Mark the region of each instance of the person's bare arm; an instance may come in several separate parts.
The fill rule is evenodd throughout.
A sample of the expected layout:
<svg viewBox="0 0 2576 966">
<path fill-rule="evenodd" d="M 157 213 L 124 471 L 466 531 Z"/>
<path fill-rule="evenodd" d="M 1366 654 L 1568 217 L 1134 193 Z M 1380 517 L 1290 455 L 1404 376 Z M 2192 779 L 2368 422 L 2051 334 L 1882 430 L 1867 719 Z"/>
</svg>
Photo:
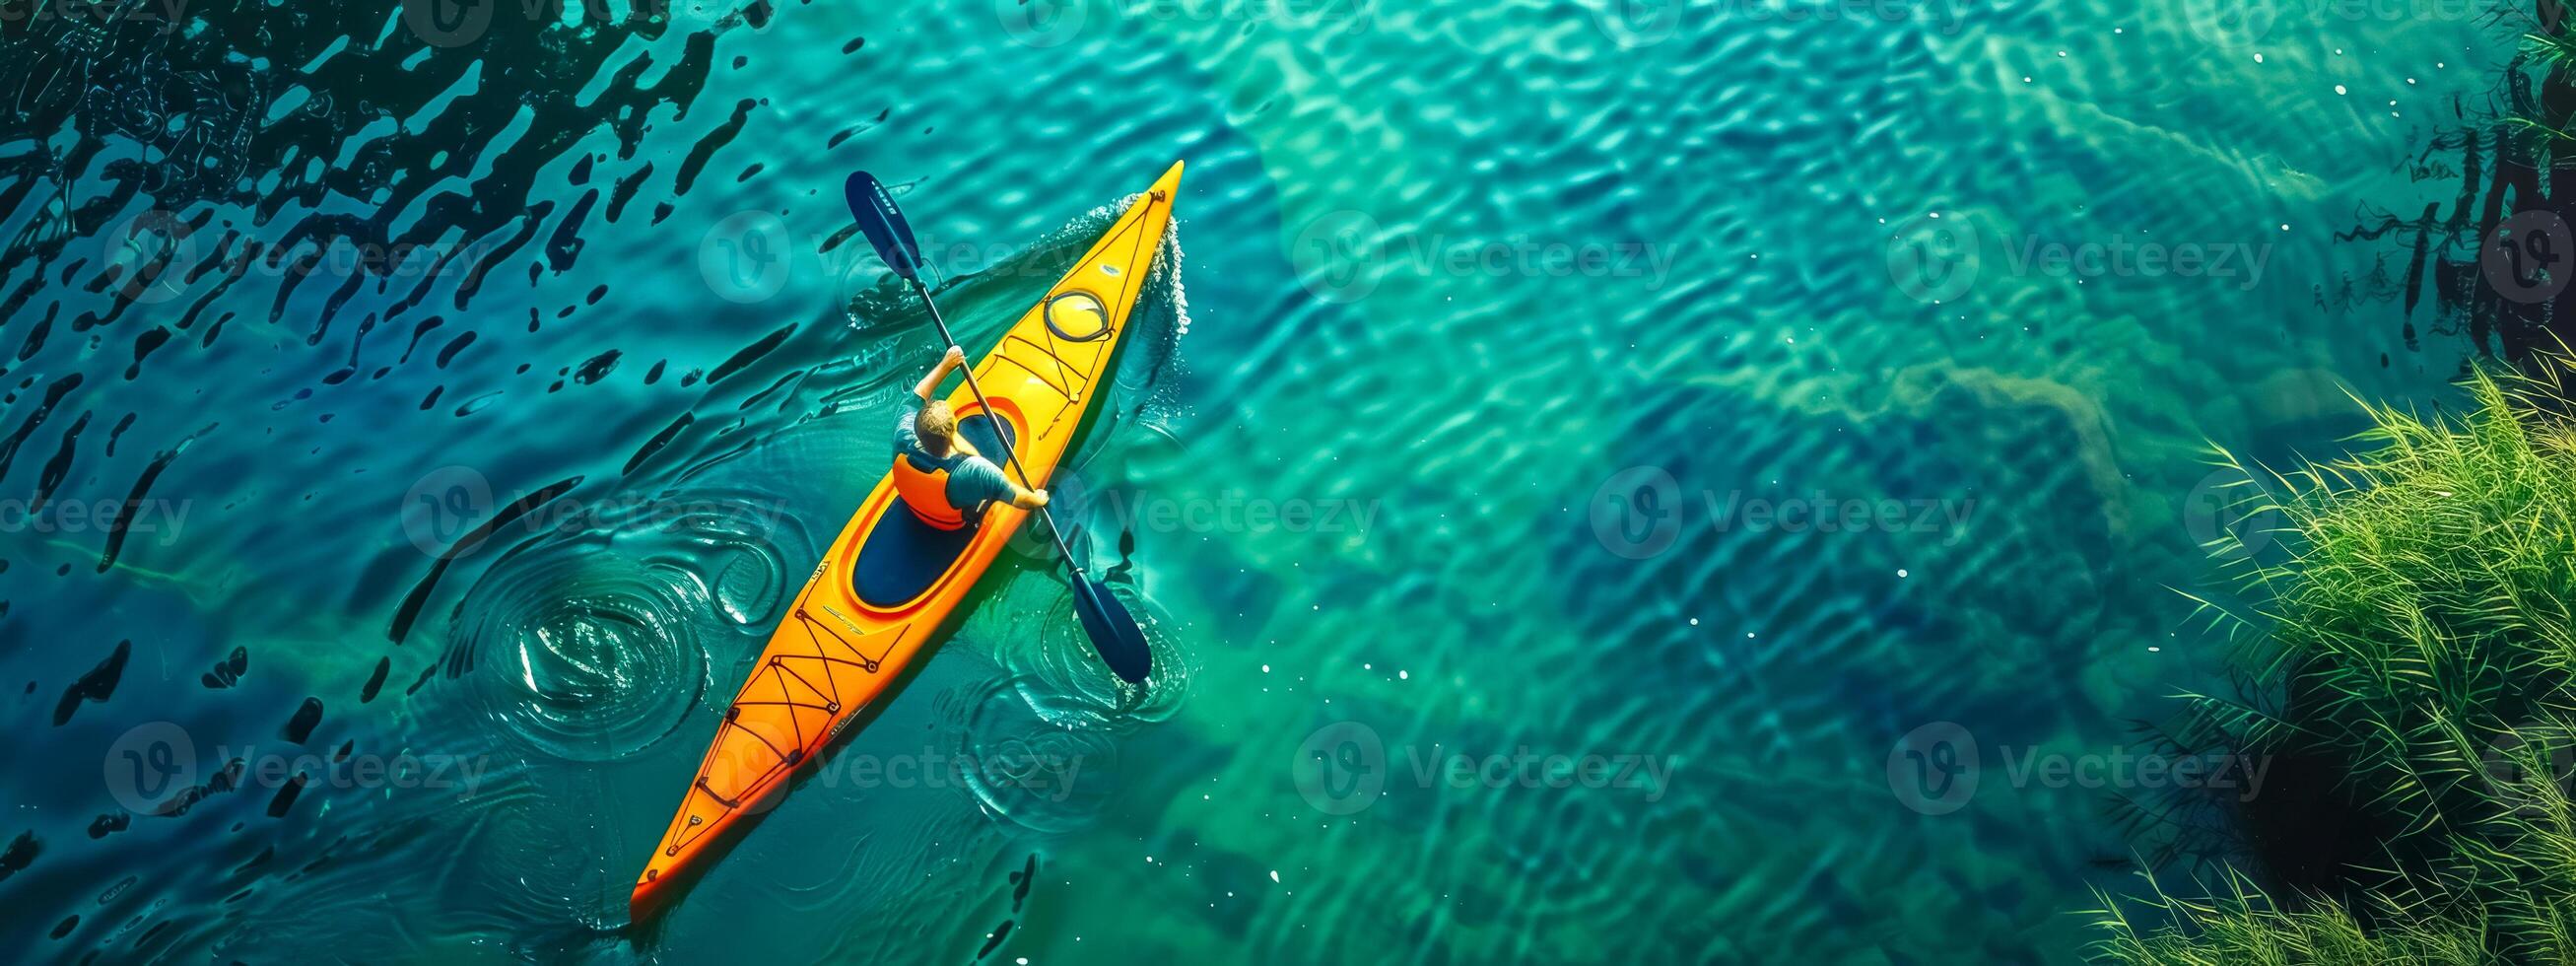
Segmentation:
<svg viewBox="0 0 2576 966">
<path fill-rule="evenodd" d="M 1011 504 L 1018 509 L 1034 511 L 1048 505 L 1049 497 L 1046 491 L 1042 489 L 1032 490 L 1021 487 L 1014 482 Z"/>
<path fill-rule="evenodd" d="M 962 365 L 964 360 L 961 347 L 951 346 L 943 356 L 939 363 L 917 384 L 913 391 L 916 396 L 926 402 L 931 399 L 939 384 L 949 373 Z"/>
</svg>

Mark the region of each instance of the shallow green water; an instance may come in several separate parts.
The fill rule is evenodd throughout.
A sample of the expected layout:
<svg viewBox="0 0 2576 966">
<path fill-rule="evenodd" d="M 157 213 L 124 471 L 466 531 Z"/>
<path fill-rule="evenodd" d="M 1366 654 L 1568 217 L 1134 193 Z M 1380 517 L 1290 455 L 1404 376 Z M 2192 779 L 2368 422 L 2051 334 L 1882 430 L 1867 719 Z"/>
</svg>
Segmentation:
<svg viewBox="0 0 2576 966">
<path fill-rule="evenodd" d="M 2457 193 L 2436 138 L 2480 122 L 2510 31 L 2457 12 L 2301 10 L 2250 23 L 2198 3 L 1819 6 L 1008 4 L 785 7 L 750 23 L 683 8 L 677 31 L 600 44 L 600 62 L 560 72 L 579 29 L 498 20 L 435 54 L 481 64 L 454 97 L 408 109 L 382 76 L 332 73 L 373 44 L 410 70 L 405 21 L 213 11 L 265 63 L 178 70 L 257 134 L 258 163 L 189 195 L 165 131 L 138 124 L 63 178 L 86 223 L 8 278 L 45 282 L 1 327 L 18 458 L 0 469 L 9 497 L 154 498 L 190 515 L 104 553 L 99 527 L 12 530 L 0 572 L 0 666 L 29 688 L 8 710 L 8 819 L 42 845 L 0 888 L 14 958 L 541 960 L 2023 962 L 2074 958 L 2096 888 L 2118 890 L 2169 831 L 2124 824 L 2120 790 L 2018 771 L 2025 755 L 2115 755 L 2219 661 L 2176 588 L 2210 583 L 2211 442 L 2266 460 L 2331 450 L 2359 421 L 2345 396 L 2440 401 L 2463 347 L 2437 333 L 2405 346 L 2399 242 L 2336 239 L 2379 210 L 2410 212 Z M 877 473 L 891 402 L 936 353 L 929 327 L 846 230 L 839 179 L 860 167 L 900 184 L 969 346 L 989 342 L 1126 196 L 1184 157 L 1176 282 L 1159 292 L 1079 481 L 1099 554 L 1154 619 L 1169 670 L 1122 705 L 1072 634 L 1060 584 L 1016 561 L 905 691 L 653 929 L 624 931 L 626 889 L 780 606 Z M 348 274 L 190 281 L 128 307 L 71 284 L 115 262 L 114 228 L 158 205 L 275 245 L 307 214 L 368 216 L 393 197 L 392 232 L 452 216 L 456 245 L 534 232 L 463 297 L 461 271 L 387 286 Z M 314 784 L 284 806 L 257 774 L 177 815 L 118 815 L 153 721 L 177 729 L 189 784 L 236 756 L 454 759 L 451 782 Z M 962 754 L 1007 771 L 971 781 L 868 777 L 859 761 L 945 771 Z M 132 644 L 111 697 L 56 703 L 122 639 Z M 459 538 L 532 492 L 536 511 L 458 554 Z M 618 218 L 581 201 L 652 164 Z M 70 78 L 103 69 L 57 49 L 13 54 Z M 478 205 L 463 216 L 408 199 L 441 182 Z M 10 213 L 13 231 L 48 224 L 47 184 Z M 324 709 L 305 738 L 280 733 L 309 695 Z"/>
</svg>

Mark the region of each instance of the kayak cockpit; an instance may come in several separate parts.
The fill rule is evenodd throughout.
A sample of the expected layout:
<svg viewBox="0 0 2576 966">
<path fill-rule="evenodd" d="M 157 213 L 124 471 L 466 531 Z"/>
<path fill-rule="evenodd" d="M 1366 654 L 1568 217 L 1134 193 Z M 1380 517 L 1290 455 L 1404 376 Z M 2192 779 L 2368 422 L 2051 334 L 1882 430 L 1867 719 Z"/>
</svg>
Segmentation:
<svg viewBox="0 0 2576 966">
<path fill-rule="evenodd" d="M 979 530 L 980 518 L 972 518 L 965 527 L 949 531 L 934 527 L 913 513 L 898 494 L 871 523 L 852 564 L 852 589 L 861 604 L 880 610 L 896 610 L 925 594 L 964 554 Z M 997 421 L 983 412 L 960 418 L 957 430 L 980 452 L 990 458 L 1000 456 L 1017 443 L 1017 434 L 1007 421 Z"/>
</svg>

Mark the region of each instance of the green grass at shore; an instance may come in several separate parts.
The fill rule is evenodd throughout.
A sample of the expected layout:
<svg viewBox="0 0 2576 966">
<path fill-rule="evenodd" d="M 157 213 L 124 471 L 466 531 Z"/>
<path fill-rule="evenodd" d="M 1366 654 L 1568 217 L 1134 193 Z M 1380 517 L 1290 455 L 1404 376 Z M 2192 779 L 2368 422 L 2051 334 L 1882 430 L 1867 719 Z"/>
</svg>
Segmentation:
<svg viewBox="0 0 2576 966">
<path fill-rule="evenodd" d="M 2097 916 L 2110 935 L 2093 950 L 2101 961 L 2136 964 L 2565 961 L 2576 959 L 2576 828 L 2563 782 L 2576 755 L 2576 437 L 2562 420 L 2570 407 L 2540 380 L 2478 371 L 2465 383 L 2475 407 L 2459 418 L 2427 418 L 2378 406 L 2359 454 L 2277 477 L 2279 500 L 2248 486 L 2246 512 L 2279 522 L 2272 534 L 2234 533 L 2213 546 L 2257 602 L 2241 612 L 2204 600 L 2208 615 L 2234 639 L 2249 698 L 2192 697 L 2189 717 L 2202 739 L 2257 753 L 2298 755 L 2329 763 L 2340 783 L 2331 799 L 2352 812 L 2353 826 L 2393 830 L 2370 844 L 2384 859 L 2352 870 L 2338 897 L 2273 898 L 2234 876 L 2209 899 L 2177 900 L 2157 889 L 2137 922 L 2107 898 Z M 2282 538 L 2287 559 L 2262 563 L 2244 540 Z"/>
</svg>

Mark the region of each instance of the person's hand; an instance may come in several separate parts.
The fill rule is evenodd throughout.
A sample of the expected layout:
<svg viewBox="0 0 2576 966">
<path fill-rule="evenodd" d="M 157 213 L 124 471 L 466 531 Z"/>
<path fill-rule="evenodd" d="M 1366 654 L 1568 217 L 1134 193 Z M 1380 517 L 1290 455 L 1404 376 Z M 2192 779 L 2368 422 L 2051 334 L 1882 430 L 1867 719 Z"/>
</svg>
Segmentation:
<svg viewBox="0 0 2576 966">
<path fill-rule="evenodd" d="M 1042 508 L 1048 505 L 1050 495 L 1043 489 L 1029 490 L 1029 500 L 1033 508 Z"/>
<path fill-rule="evenodd" d="M 962 347 L 952 345 L 948 348 L 941 361 L 942 367 L 954 368 L 963 364 L 964 358 Z"/>
</svg>

